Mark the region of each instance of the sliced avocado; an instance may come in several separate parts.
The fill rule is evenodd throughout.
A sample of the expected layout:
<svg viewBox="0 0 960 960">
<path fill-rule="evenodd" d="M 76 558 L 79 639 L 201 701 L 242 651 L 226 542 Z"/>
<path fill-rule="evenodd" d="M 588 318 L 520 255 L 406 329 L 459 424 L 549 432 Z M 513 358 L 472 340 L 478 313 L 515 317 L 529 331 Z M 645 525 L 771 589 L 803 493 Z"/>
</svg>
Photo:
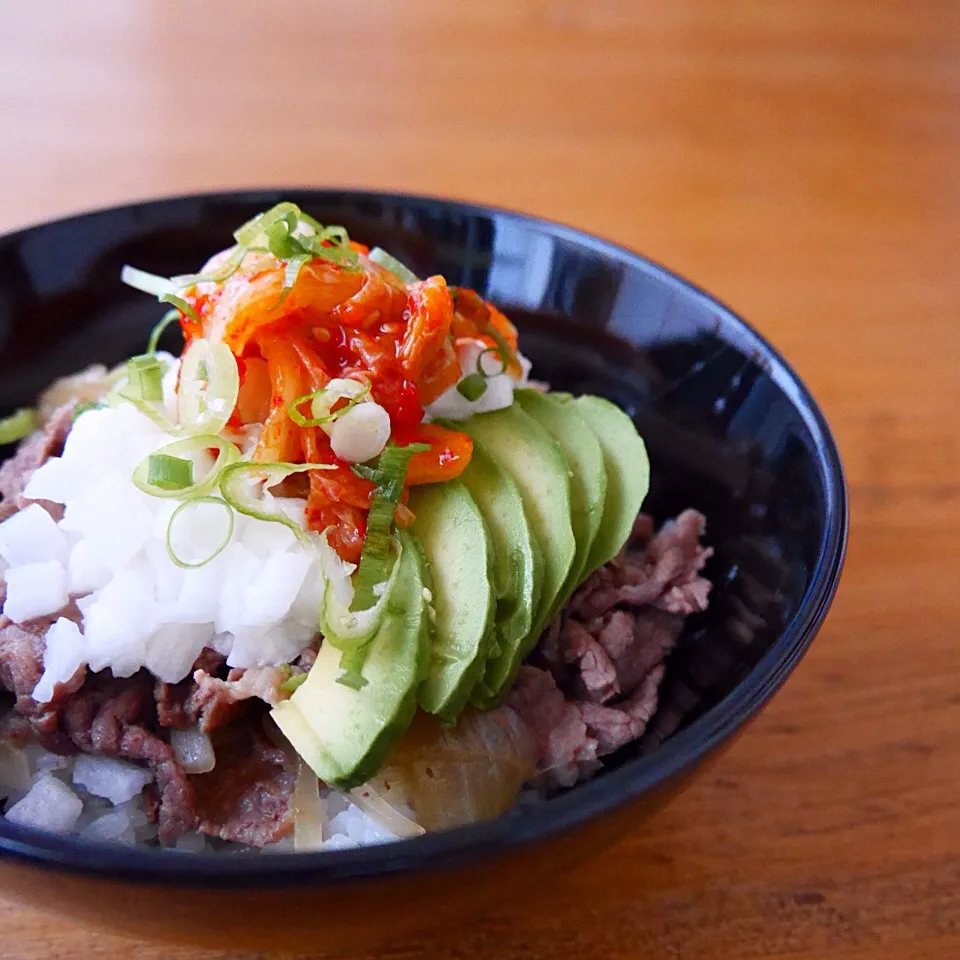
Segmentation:
<svg viewBox="0 0 960 960">
<path fill-rule="evenodd" d="M 559 446 L 549 433 L 515 403 L 508 408 L 472 417 L 461 426 L 473 439 L 494 455 L 513 480 L 520 492 L 526 516 L 543 556 L 543 586 L 532 628 L 517 654 L 521 660 L 534 645 L 568 577 L 577 550 L 571 520 L 569 475 L 567 465 Z"/>
<path fill-rule="evenodd" d="M 422 709 L 448 720 L 454 720 L 468 700 L 484 669 L 487 658 L 497 639 L 494 628 L 493 547 L 482 514 L 464 484 L 457 479 L 446 482 L 416 487 L 411 491 L 409 506 L 416 518 L 410 529 L 421 545 L 429 570 L 435 619 L 429 671 L 416 695 Z"/>
<path fill-rule="evenodd" d="M 558 443 L 565 457 L 570 476 L 572 526 L 577 546 L 575 558 L 563 587 L 554 602 L 546 622 L 551 621 L 579 583 L 602 520 L 605 507 L 607 481 L 602 449 L 593 430 L 585 423 L 576 406 L 555 397 L 532 389 L 523 389 L 515 392 L 515 401 L 519 402 L 523 410 L 545 428 Z"/>
<path fill-rule="evenodd" d="M 363 782 L 376 773 L 396 739 L 406 730 L 416 709 L 416 691 L 426 674 L 429 649 L 429 628 L 424 591 L 424 564 L 415 540 L 402 531 L 398 575 L 382 622 L 372 641 L 362 672 L 367 685 L 357 690 L 336 682 L 343 672 L 340 667 L 341 651 L 329 643 L 323 643 L 305 681 L 290 698 L 274 707 L 270 714 L 301 756 L 323 782 L 347 789 Z"/>
<path fill-rule="evenodd" d="M 600 528 L 581 574 L 581 579 L 616 556 L 627 541 L 649 486 L 649 462 L 644 443 L 630 417 L 621 409 L 605 399 L 594 396 L 582 396 L 571 402 L 597 436 L 603 453 L 607 477 L 607 495 Z"/>
<path fill-rule="evenodd" d="M 512 660 L 531 630 L 539 599 L 543 575 L 543 558 L 525 515 L 522 498 L 515 483 L 494 456 L 478 441 L 474 441 L 471 461 L 460 477 L 479 508 L 491 537 L 493 548 L 493 579 L 495 594 L 495 622 L 498 649 L 490 653 L 482 681 L 477 687 L 471 700 L 479 705 L 496 696 Z"/>
</svg>

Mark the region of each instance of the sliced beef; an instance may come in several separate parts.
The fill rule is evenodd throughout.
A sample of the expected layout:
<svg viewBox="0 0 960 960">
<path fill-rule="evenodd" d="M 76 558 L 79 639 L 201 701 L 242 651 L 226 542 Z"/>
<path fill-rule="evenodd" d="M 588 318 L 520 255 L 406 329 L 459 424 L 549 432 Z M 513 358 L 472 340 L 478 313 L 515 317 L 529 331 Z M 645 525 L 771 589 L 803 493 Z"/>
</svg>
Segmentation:
<svg viewBox="0 0 960 960">
<path fill-rule="evenodd" d="M 641 737 L 657 707 L 658 691 L 664 672 L 662 663 L 649 672 L 630 697 L 614 706 L 606 706 L 591 702 L 578 703 L 577 708 L 589 736 L 596 740 L 598 757 L 612 753 L 628 743 Z"/>
<path fill-rule="evenodd" d="M 507 703 L 521 718 L 529 730 L 536 745 L 538 756 L 537 768 L 545 782 L 568 786 L 596 766 L 597 742 L 591 737 L 575 703 L 567 701 L 549 672 L 526 665 L 521 667 Z"/>
<path fill-rule="evenodd" d="M 70 402 L 57 409 L 43 427 L 22 441 L 15 453 L 0 465 L 0 521 L 6 519 L 29 502 L 21 495 L 36 469 L 52 456 L 58 456 L 62 451 L 65 440 L 71 426 L 74 404 Z M 45 501 L 39 501 L 58 521 L 62 516 L 62 506 Z"/>
<path fill-rule="evenodd" d="M 530 665 L 523 668 L 509 701 L 535 734 L 540 751 L 539 767 L 544 784 L 567 785 L 597 769 L 597 760 L 641 736 L 657 705 L 657 693 L 664 671 L 663 662 L 680 637 L 686 616 L 706 608 L 711 583 L 700 574 L 712 551 L 699 543 L 706 523 L 702 515 L 689 509 L 655 533 L 651 517 L 640 514 L 624 552 L 590 576 L 541 638 Z"/>
<path fill-rule="evenodd" d="M 158 817 L 160 842 L 168 843 L 200 824 L 189 779 L 176 762 L 170 745 L 150 729 L 155 719 L 152 676 L 146 671 L 142 670 L 130 678 L 115 678 L 107 671 L 91 675 L 77 694 L 67 700 L 62 709 L 62 726 L 72 742 L 83 752 L 98 755 L 111 755 L 145 763 L 154 771 L 159 799 Z"/>
<path fill-rule="evenodd" d="M 297 775 L 295 759 L 273 744 L 266 735 L 258 718 L 256 722 L 233 724 L 222 727 L 213 734 L 213 741 L 217 764 L 212 772 L 190 777 L 199 812 L 201 829 L 207 834 L 260 847 L 290 834 L 293 828 L 294 810 L 292 800 Z"/>
</svg>

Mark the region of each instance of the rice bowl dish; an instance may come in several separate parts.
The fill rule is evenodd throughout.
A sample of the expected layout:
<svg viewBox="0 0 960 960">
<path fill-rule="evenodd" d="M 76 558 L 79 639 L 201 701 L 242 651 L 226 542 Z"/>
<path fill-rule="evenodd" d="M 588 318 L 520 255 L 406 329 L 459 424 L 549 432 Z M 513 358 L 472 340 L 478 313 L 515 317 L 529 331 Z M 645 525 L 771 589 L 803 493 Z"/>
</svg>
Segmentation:
<svg viewBox="0 0 960 960">
<path fill-rule="evenodd" d="M 54 385 L 36 405 L 3 423 L 19 451 L 0 468 L 0 541 L 5 593 L 0 641 L 0 683 L 13 701 L 0 722 L 3 813 L 13 822 L 97 839 L 208 853 L 325 849 L 375 843 L 488 818 L 594 775 L 608 755 L 641 736 L 656 706 L 666 658 L 687 617 L 706 608 L 704 517 L 689 510 L 657 530 L 640 511 L 649 478 L 644 447 L 627 415 L 602 399 L 555 393 L 534 382 L 509 319 L 470 290 L 448 287 L 442 277 L 418 278 L 384 251 L 368 249 L 287 203 L 239 228 L 234 247 L 214 257 L 196 276 L 167 279 L 129 269 L 127 280 L 173 306 L 163 321 L 184 331 L 180 357 L 157 350 L 157 338 L 120 369 L 92 369 Z"/>
</svg>

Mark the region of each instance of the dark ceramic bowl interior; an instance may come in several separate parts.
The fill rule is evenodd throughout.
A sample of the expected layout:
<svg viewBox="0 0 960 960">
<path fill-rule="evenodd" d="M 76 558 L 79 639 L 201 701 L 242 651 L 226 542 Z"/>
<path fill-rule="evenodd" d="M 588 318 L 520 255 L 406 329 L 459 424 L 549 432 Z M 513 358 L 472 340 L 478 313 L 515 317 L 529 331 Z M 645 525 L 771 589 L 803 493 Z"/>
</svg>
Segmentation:
<svg viewBox="0 0 960 960">
<path fill-rule="evenodd" d="M 829 606 L 838 581 L 846 537 L 846 495 L 837 451 L 819 409 L 793 371 L 764 339 L 720 302 L 645 258 L 575 230 L 515 213 L 437 199 L 353 191 L 273 190 L 188 197 L 137 204 L 40 225 L 0 239 L 0 416 L 26 403 L 55 378 L 94 362 L 114 363 L 139 350 L 162 309 L 149 298 L 119 283 L 124 262 L 166 275 L 194 271 L 247 218 L 283 199 L 294 200 L 323 222 L 344 224 L 355 239 L 385 247 L 422 275 L 442 272 L 450 282 L 475 288 L 503 308 L 520 328 L 522 350 L 533 359 L 535 376 L 567 391 L 602 393 L 630 412 L 648 444 L 653 482 L 646 507 L 660 521 L 691 505 L 709 517 L 707 540 L 716 552 L 706 571 L 715 586 L 709 611 L 692 619 L 676 651 L 670 656 L 659 708 L 642 740 L 614 756 L 603 774 L 534 809 L 518 810 L 492 821 L 382 847 L 320 854 L 207 858 L 83 844 L 70 838 L 40 835 L 0 820 L 0 859 L 140 882 L 226 887 L 299 884 L 329 886 L 345 880 L 473 864 L 567 832 L 679 779 L 739 728 L 772 696 L 809 645 Z"/>
</svg>

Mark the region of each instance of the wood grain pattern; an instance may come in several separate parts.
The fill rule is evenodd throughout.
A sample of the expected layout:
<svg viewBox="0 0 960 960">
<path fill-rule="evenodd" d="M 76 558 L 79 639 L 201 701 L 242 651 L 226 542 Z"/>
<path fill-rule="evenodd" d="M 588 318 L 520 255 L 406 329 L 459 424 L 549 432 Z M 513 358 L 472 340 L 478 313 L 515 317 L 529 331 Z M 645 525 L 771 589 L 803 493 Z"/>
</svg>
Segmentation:
<svg viewBox="0 0 960 960">
<path fill-rule="evenodd" d="M 683 960 L 941 958 L 960 955 L 960 660 L 957 655 L 960 489 L 957 358 L 960 353 L 960 6 L 953 0 L 806 0 L 689 0 L 582 3 L 566 0 L 382 3 L 143 0 L 34 3 L 0 5 L 0 228 L 149 195 L 246 185 L 349 184 L 425 191 L 495 202 L 566 221 L 636 247 L 695 279 L 743 312 L 787 354 L 821 400 L 841 445 L 851 487 L 853 528 L 847 572 L 832 614 L 808 658 L 754 728 L 697 784 L 635 837 L 524 904 L 384 954 L 393 958 L 679 957 Z M 4 957 L 192 958 L 203 955 L 94 935 L 39 914 L 0 904 Z"/>
</svg>

